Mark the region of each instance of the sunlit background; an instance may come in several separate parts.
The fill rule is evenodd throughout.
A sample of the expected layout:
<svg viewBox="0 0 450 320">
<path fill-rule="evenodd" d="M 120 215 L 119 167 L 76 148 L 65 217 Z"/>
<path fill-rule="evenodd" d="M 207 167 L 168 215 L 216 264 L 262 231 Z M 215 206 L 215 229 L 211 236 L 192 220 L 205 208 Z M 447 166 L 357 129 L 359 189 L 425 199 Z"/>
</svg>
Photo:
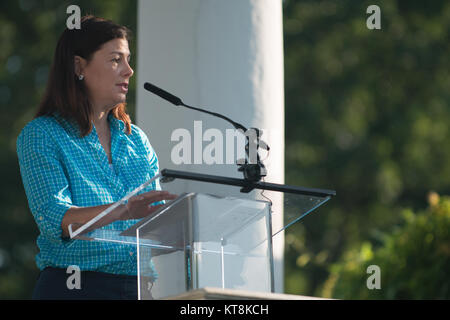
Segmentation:
<svg viewBox="0 0 450 320">
<path fill-rule="evenodd" d="M 369 30 L 366 25 L 368 1 L 335 0 L 323 1 L 284 0 L 283 4 L 284 24 L 286 139 L 286 184 L 337 190 L 337 197 L 288 230 L 286 237 L 285 268 L 285 293 L 349 299 L 450 299 L 450 198 L 450 75 L 450 3 L 446 1 L 376 1 L 381 10 L 381 30 Z M 83 15 L 89 13 L 113 20 L 136 31 L 137 2 L 133 1 L 109 0 L 71 1 L 49 0 L 14 0 L 0 2 L 0 104 L 2 112 L 0 130 L 0 299 L 29 299 L 38 274 L 35 264 L 37 228 L 29 211 L 19 171 L 15 148 L 16 138 L 23 126 L 32 119 L 44 90 L 57 39 L 66 26 L 66 7 L 74 3 L 81 7 Z M 378 265 L 381 271 L 381 289 L 368 290 L 366 283 L 369 265 Z M 135 84 L 133 79 L 128 96 L 128 109 L 134 121 L 135 99 Z M 129 48 L 135 56 L 136 43 L 132 41 Z"/>
</svg>

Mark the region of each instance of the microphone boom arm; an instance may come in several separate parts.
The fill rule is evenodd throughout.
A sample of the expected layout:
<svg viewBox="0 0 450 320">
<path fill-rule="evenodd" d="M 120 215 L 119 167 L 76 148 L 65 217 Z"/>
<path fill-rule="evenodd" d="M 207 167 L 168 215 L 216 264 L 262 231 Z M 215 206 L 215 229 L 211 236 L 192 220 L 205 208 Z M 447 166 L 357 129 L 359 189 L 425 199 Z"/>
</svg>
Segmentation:
<svg viewBox="0 0 450 320">
<path fill-rule="evenodd" d="M 259 139 L 261 131 L 256 128 L 252 128 L 249 130 L 255 130 L 256 134 L 256 151 L 257 159 L 255 164 L 248 163 L 249 157 L 250 140 L 248 134 L 249 129 L 225 116 L 221 114 L 195 107 L 187 105 L 179 98 L 164 90 L 147 82 L 143 85 L 145 89 L 157 95 L 161 98 L 177 106 L 183 106 L 187 108 L 209 114 L 218 117 L 231 123 L 237 130 L 241 129 L 246 137 L 247 143 L 245 147 L 246 157 L 245 162 L 242 164 L 238 163 L 239 169 L 237 170 L 243 172 L 245 180 L 252 182 L 257 182 L 261 180 L 261 178 L 267 175 L 267 171 L 259 156 L 258 151 L 261 143 L 262 147 L 268 151 L 270 150 L 269 146 L 264 142 Z M 249 192 L 253 189 L 250 183 L 248 186 L 241 189 L 241 192 Z"/>
</svg>

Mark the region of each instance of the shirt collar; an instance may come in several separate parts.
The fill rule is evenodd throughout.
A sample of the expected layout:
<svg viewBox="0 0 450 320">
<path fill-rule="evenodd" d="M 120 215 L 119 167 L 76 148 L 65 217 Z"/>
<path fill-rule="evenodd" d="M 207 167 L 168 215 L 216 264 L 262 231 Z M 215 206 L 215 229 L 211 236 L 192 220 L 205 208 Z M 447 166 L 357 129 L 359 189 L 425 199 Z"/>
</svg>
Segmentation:
<svg viewBox="0 0 450 320">
<path fill-rule="evenodd" d="M 67 119 L 63 117 L 58 113 L 60 112 L 56 112 L 55 111 L 54 116 L 57 120 L 65 129 L 69 134 L 74 135 L 77 137 L 81 137 L 81 132 L 78 125 L 76 121 L 72 119 Z M 109 113 L 108 116 L 108 120 L 112 129 L 115 129 L 120 132 L 125 132 L 125 125 L 123 121 L 116 118 L 111 114 L 113 113 Z M 88 136 L 92 134 L 95 130 L 94 126 L 93 129 L 88 135 Z"/>
<path fill-rule="evenodd" d="M 118 119 L 113 116 L 111 112 L 108 115 L 108 120 L 110 124 L 110 127 L 113 128 L 117 129 L 120 132 L 124 132 L 125 128 L 125 125 L 123 121 Z"/>
<path fill-rule="evenodd" d="M 71 119 L 68 119 L 64 117 L 58 112 L 57 111 L 53 113 L 54 118 L 58 121 L 58 122 L 69 134 L 74 135 L 80 138 L 81 132 L 78 125 L 75 120 Z"/>
</svg>

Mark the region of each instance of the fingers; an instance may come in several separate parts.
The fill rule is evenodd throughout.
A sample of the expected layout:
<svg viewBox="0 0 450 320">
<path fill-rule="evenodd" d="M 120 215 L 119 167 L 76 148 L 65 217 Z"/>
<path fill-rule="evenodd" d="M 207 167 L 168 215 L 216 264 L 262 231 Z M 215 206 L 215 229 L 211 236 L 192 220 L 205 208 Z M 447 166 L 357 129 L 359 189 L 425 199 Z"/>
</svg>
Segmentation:
<svg viewBox="0 0 450 320">
<path fill-rule="evenodd" d="M 172 200 L 178 197 L 177 195 L 169 193 L 168 191 L 159 191 L 153 190 L 130 198 L 126 206 L 127 210 L 127 215 L 128 219 L 140 219 L 157 210 L 165 204 L 158 205 L 154 205 L 150 206 L 150 204 L 161 201 L 166 200 Z"/>
<path fill-rule="evenodd" d="M 151 214 L 151 213 L 155 212 L 162 207 L 166 206 L 164 205 L 160 204 L 162 205 L 149 206 L 147 210 L 147 214 Z"/>
<path fill-rule="evenodd" d="M 160 201 L 165 200 L 171 200 L 176 199 L 177 195 L 169 193 L 168 191 L 150 191 L 134 197 L 130 199 L 130 200 L 142 202 L 149 204 L 151 203 Z"/>
</svg>

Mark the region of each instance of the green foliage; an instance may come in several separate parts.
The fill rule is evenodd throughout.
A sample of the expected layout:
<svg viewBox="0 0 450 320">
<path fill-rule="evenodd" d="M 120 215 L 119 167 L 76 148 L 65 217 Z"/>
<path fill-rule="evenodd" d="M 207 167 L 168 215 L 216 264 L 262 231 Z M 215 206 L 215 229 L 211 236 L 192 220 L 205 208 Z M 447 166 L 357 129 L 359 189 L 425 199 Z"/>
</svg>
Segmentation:
<svg viewBox="0 0 450 320">
<path fill-rule="evenodd" d="M 450 3 L 446 1 L 397 1 L 305 0 L 285 0 L 284 5 L 284 22 L 286 141 L 286 184 L 333 189 L 337 191 L 337 196 L 296 225 L 288 229 L 285 255 L 286 291 L 293 294 L 321 295 L 324 282 L 329 277 L 329 266 L 340 260 L 343 255 L 366 242 L 375 247 L 382 241 L 381 235 L 402 223 L 401 213 L 404 207 L 419 211 L 426 207 L 426 194 L 431 190 L 444 194 L 450 194 L 450 132 L 449 128 L 450 118 L 450 57 Z M 366 8 L 375 3 L 381 8 L 381 30 L 369 30 L 366 26 Z"/>
<path fill-rule="evenodd" d="M 439 201 L 437 194 L 433 194 L 430 208 L 419 213 L 407 209 L 402 212 L 404 224 L 384 236 L 383 244 L 377 248 L 373 248 L 369 242 L 364 243 L 357 249 L 348 251 L 342 262 L 333 265 L 331 275 L 324 287 L 323 296 L 348 299 L 450 299 L 450 278 L 448 274 L 450 267 L 450 197 L 445 197 Z M 366 273 L 367 267 L 374 264 L 381 268 L 381 288 L 369 290 L 366 285 L 366 280 L 370 275 Z"/>
<path fill-rule="evenodd" d="M 431 242 L 412 242 L 408 251 L 400 239 L 388 232 L 397 226 L 402 230 L 410 223 L 401 214 L 407 206 L 417 213 L 426 207 L 425 195 L 431 190 L 450 195 L 450 132 L 449 128 L 450 118 L 450 54 L 450 3 L 444 0 L 428 1 L 376 1 L 381 9 L 381 30 L 367 30 L 366 25 L 366 9 L 373 2 L 344 0 L 284 0 L 285 95 L 286 129 L 286 184 L 337 190 L 337 196 L 318 210 L 287 230 L 285 262 L 285 288 L 287 293 L 322 296 L 324 291 L 332 297 L 373 298 L 376 293 L 389 297 L 414 297 L 412 291 L 427 298 L 448 297 L 448 290 L 440 284 L 448 282 L 442 272 L 445 268 L 423 253 L 412 249 L 416 246 L 431 251 L 441 229 L 433 229 Z M 73 0 L 18 0 L 0 2 L 0 147 L 0 298 L 30 298 L 37 274 L 35 263 L 37 229 L 29 211 L 20 176 L 15 150 L 16 137 L 23 126 L 32 118 L 44 90 L 57 38 L 65 27 L 67 5 L 78 4 L 83 14 L 90 13 L 110 19 L 127 26 L 136 33 L 137 0 Z M 363 257 L 382 267 L 382 290 L 377 293 L 364 289 L 367 275 L 362 267 L 362 280 L 354 280 L 343 266 L 352 262 L 360 266 L 361 252 Z M 388 248 L 401 247 L 406 273 L 388 273 L 402 265 L 399 253 L 380 248 L 388 247 L 386 238 L 392 239 Z M 135 76 L 130 84 L 128 107 L 134 119 Z M 349 283 L 356 283 L 347 296 L 339 291 L 348 273 Z M 410 214 L 421 222 L 427 214 Z M 381 265 L 382 252 L 391 264 Z M 135 55 L 137 43 L 133 40 L 130 50 Z M 421 277 L 427 281 L 422 289 L 419 284 Z M 418 284 L 411 284 L 410 274 Z M 427 216 L 434 222 L 433 213 Z M 435 227 L 430 221 L 423 224 Z"/>
<path fill-rule="evenodd" d="M 16 153 L 16 139 L 21 129 L 34 115 L 46 85 L 49 70 L 58 38 L 66 26 L 67 13 L 66 8 L 72 4 L 79 5 L 82 15 L 91 14 L 106 18 L 127 26 L 133 31 L 136 39 L 136 27 L 137 1 L 107 1 L 99 0 L 95 1 L 79 0 L 70 1 L 50 0 L 42 1 L 30 0 L 0 1 L 0 106 L 1 110 L 0 125 L 0 198 L 0 299 L 25 299 L 30 298 L 38 273 L 34 259 L 37 252 L 36 239 L 38 232 L 28 207 L 19 171 Z M 130 81 L 128 108 L 133 119 L 134 113 L 134 103 L 135 81 Z M 136 42 L 132 40 L 130 48 L 133 55 L 136 51 Z"/>
</svg>

